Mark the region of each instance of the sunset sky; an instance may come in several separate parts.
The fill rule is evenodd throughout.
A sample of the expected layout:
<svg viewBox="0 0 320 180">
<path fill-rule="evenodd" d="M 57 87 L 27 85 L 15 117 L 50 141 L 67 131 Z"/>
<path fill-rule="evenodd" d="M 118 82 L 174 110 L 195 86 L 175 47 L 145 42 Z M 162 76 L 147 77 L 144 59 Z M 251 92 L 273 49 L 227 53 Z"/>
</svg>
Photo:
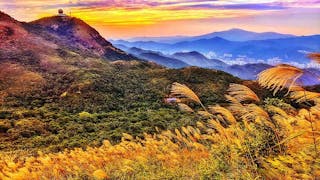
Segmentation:
<svg viewBox="0 0 320 180">
<path fill-rule="evenodd" d="M 21 21 L 31 21 L 41 17 L 55 15 L 60 7 L 64 10 L 66 14 L 78 17 L 95 27 L 101 34 L 107 38 L 125 38 L 139 36 L 161 36 L 184 35 L 198 35 L 206 33 L 234 28 L 240 28 L 259 32 L 272 31 L 301 35 L 320 34 L 320 0 L 252 0 L 248 1 L 240 0 L 137 0 L 58 0 L 0 0 L 0 10 L 5 12 L 17 19 Z"/>
</svg>

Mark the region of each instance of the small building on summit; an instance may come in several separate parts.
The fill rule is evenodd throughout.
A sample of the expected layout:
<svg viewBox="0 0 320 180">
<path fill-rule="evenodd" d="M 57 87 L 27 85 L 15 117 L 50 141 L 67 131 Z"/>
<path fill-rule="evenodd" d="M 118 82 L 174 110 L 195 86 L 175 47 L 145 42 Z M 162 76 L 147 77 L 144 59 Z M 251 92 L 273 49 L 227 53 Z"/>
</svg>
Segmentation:
<svg viewBox="0 0 320 180">
<path fill-rule="evenodd" d="M 59 16 L 63 17 L 67 15 L 65 13 L 64 15 L 63 9 L 59 9 L 58 12 L 58 16 Z"/>
</svg>

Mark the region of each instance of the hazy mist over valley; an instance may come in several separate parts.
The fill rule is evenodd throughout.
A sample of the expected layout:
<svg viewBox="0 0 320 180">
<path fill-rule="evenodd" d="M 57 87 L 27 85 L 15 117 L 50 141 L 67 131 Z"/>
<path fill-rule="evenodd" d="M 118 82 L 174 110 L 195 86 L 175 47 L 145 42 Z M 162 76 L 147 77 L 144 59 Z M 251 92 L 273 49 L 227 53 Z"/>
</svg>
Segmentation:
<svg viewBox="0 0 320 180">
<path fill-rule="evenodd" d="M 205 68 L 222 70 L 244 79 L 255 79 L 260 72 L 272 66 L 284 63 L 291 64 L 303 68 L 309 68 L 320 69 L 319 64 L 313 62 L 306 56 L 310 53 L 320 51 L 320 35 L 299 36 L 288 34 L 282 34 L 274 32 L 257 33 L 234 28 L 229 30 L 211 33 L 199 36 L 189 37 L 178 36 L 168 37 L 143 37 L 133 38 L 126 40 L 110 40 L 115 46 L 125 51 L 143 59 L 149 60 L 171 68 L 180 68 L 184 66 L 196 66 Z M 176 66 L 161 60 L 159 56 L 163 58 L 175 58 L 171 61 L 179 60 L 187 64 L 183 64 L 176 62 Z M 157 57 L 148 57 L 147 54 L 157 54 Z M 179 58 L 175 54 L 180 54 Z M 254 63 L 254 69 L 252 69 Z"/>
</svg>

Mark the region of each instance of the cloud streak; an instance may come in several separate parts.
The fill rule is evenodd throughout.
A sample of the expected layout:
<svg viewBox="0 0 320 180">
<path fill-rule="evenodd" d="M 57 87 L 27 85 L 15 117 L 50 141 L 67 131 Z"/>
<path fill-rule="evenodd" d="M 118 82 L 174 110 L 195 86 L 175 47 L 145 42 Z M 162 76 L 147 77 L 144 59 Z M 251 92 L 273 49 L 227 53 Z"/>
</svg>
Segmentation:
<svg viewBox="0 0 320 180">
<path fill-rule="evenodd" d="M 294 7 L 312 7 L 312 8 L 320 6 L 320 0 L 303 0 L 305 1 L 297 0 L 261 0 L 263 1 L 255 0 L 250 1 L 236 0 L 210 0 L 212 1 L 204 0 L 104 0 L 100 1 L 94 0 L 62 0 L 57 2 L 49 0 L 31 0 L 29 1 L 19 0 L 12 1 L 0 2 L 0 6 L 4 7 L 13 8 L 37 8 L 48 9 L 60 7 L 68 7 L 79 8 L 83 7 L 88 8 L 94 8 L 101 7 L 105 8 L 109 7 L 128 8 L 152 8 L 162 8 L 179 7 L 180 9 L 192 7 L 198 7 L 208 9 L 224 8 L 227 9 L 255 9 L 259 10 L 272 9 L 280 9 Z"/>
<path fill-rule="evenodd" d="M 212 26 L 214 21 L 216 27 L 225 27 L 224 29 L 236 27 L 240 24 L 245 24 L 249 21 L 261 19 L 270 25 L 269 21 L 274 21 L 273 25 L 276 26 L 285 21 L 279 21 L 283 18 L 288 18 L 288 14 L 299 11 L 300 14 L 297 20 L 296 28 L 303 28 L 303 31 L 308 31 L 306 27 L 300 27 L 298 21 L 303 21 L 311 25 L 310 29 L 314 32 L 320 24 L 315 21 L 320 18 L 320 1 L 320 0 L 253 0 L 249 1 L 241 0 L 99 0 L 27 0 L 15 0 L 13 1 L 4 1 L 0 2 L 0 9 L 10 14 L 19 20 L 30 21 L 45 16 L 56 14 L 57 9 L 62 8 L 68 13 L 72 11 L 72 15 L 83 19 L 92 25 L 103 28 L 103 31 L 111 30 L 109 31 L 127 32 L 128 36 L 133 30 L 137 31 L 143 29 L 153 31 L 156 26 L 173 25 L 180 23 L 181 27 L 176 27 L 178 32 L 190 30 L 180 29 L 190 23 L 189 28 L 194 30 L 193 34 L 196 34 L 195 29 L 198 28 L 198 33 L 202 32 L 207 23 Z M 294 24 L 281 24 L 281 26 L 287 26 L 294 27 Z M 167 29 L 163 27 L 161 32 L 165 33 Z M 309 15 L 311 11 L 317 13 L 313 15 Z M 158 34 L 160 30 L 153 32 Z M 275 14 L 279 17 L 275 19 Z M 256 22 L 256 24 L 261 24 L 261 22 Z M 169 30 L 173 27 L 168 27 Z M 261 29 L 266 27 L 259 27 Z"/>
</svg>

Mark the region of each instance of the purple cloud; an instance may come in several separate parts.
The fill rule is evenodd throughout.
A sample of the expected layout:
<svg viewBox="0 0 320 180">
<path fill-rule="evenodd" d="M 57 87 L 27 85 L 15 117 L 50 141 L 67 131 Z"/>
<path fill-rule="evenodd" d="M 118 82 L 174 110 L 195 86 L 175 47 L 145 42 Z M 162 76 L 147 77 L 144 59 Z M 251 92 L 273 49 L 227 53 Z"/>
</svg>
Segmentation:
<svg viewBox="0 0 320 180">
<path fill-rule="evenodd" d="M 254 10 L 279 10 L 289 8 L 287 7 L 273 4 L 269 3 L 263 3 L 261 4 L 238 4 L 220 5 L 206 4 L 202 4 L 196 5 L 198 4 L 193 5 L 189 5 L 177 7 L 172 8 L 178 10 L 187 9 L 233 9 L 237 10 L 241 9 Z"/>
<path fill-rule="evenodd" d="M 82 9 L 105 9 L 111 7 L 115 7 L 127 9 L 142 9 L 147 7 L 152 8 L 159 8 L 175 10 L 194 9 L 231 9 L 239 10 L 243 9 L 254 10 L 279 10 L 286 9 L 294 7 L 300 7 L 304 8 L 307 7 L 320 8 L 320 0 L 299 0 L 288 2 L 283 0 L 279 0 L 269 3 L 260 3 L 256 0 L 251 3 L 238 2 L 225 0 L 226 1 L 214 0 L 180 0 L 182 1 L 174 0 L 170 1 L 152 0 L 94 0 L 88 1 L 82 0 L 72 1 L 70 0 L 69 2 L 57 4 L 50 1 L 42 1 L 46 4 L 38 3 L 17 3 L 8 1 L 6 2 L 0 2 L 0 6 L 4 6 L 8 9 L 29 8 L 49 9 L 64 8 L 73 8 L 71 7 Z"/>
</svg>

